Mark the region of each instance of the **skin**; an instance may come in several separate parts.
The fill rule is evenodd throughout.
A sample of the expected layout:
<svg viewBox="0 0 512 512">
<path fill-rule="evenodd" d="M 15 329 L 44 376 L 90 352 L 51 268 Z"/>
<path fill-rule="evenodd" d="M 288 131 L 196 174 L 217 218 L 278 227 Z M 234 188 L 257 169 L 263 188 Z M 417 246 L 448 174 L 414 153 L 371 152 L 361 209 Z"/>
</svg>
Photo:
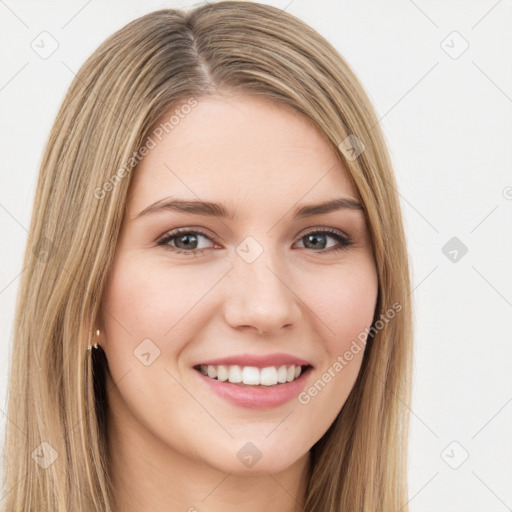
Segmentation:
<svg viewBox="0 0 512 512">
<path fill-rule="evenodd" d="M 344 209 L 294 221 L 291 214 L 298 205 L 314 204 L 340 197 L 360 199 L 345 170 L 321 133 L 292 109 L 246 95 L 199 98 L 199 104 L 150 151 L 135 171 L 113 266 L 102 303 L 99 342 L 108 358 L 107 390 L 111 415 L 109 426 L 110 460 L 114 476 L 116 511 L 206 510 L 213 512 L 247 511 L 299 511 L 304 502 L 310 461 L 309 451 L 331 425 L 348 397 L 360 369 L 363 349 L 306 405 L 294 399 L 279 407 L 263 410 L 240 407 L 223 400 L 201 381 L 192 366 L 202 361 L 241 353 L 262 354 L 285 352 L 308 360 L 314 367 L 305 386 L 306 391 L 347 350 L 360 332 L 371 325 L 377 298 L 377 276 L 364 215 L 362 210 Z M 136 216 L 155 201 L 168 197 L 219 202 L 237 213 L 234 220 L 166 210 Z M 156 242 L 175 228 L 194 228 L 207 233 L 188 243 L 193 250 L 209 249 L 196 255 L 174 253 L 169 247 L 187 247 L 183 234 L 162 246 Z M 353 244 L 341 251 L 327 251 L 341 244 L 327 232 L 317 245 L 308 244 L 307 233 L 322 228 L 332 228 L 348 236 Z M 236 253 L 237 246 L 250 235 L 264 251 L 250 264 Z M 144 339 L 149 339 L 161 352 L 147 367 L 133 353 Z M 236 455 L 248 441 L 262 453 L 262 459 L 248 469 Z"/>
</svg>

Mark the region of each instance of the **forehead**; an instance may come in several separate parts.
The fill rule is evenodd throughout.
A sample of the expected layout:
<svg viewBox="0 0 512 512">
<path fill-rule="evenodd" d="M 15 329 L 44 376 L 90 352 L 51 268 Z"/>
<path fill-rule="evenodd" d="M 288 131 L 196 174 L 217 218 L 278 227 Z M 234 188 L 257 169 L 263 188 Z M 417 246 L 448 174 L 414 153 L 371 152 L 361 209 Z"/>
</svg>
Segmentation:
<svg viewBox="0 0 512 512">
<path fill-rule="evenodd" d="M 129 204 L 132 216 L 150 203 L 167 196 L 175 196 L 186 199 L 213 200 L 236 206 L 242 201 L 247 207 L 290 206 L 303 199 L 308 202 L 327 199 L 341 195 L 354 198 L 358 197 L 345 169 L 325 137 L 303 116 L 291 108 L 252 96 L 240 95 L 225 97 L 198 97 L 196 106 L 179 113 L 179 106 L 162 116 L 161 127 L 173 117 L 173 123 L 151 136 L 155 144 L 142 160 L 134 172 Z"/>
</svg>

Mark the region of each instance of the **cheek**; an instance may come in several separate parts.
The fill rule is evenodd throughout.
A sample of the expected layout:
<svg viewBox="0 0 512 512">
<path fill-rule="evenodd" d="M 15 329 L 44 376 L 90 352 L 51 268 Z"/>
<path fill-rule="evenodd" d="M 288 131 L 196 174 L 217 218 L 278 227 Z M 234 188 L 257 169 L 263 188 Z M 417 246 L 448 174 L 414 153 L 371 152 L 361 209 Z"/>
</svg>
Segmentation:
<svg viewBox="0 0 512 512">
<path fill-rule="evenodd" d="M 184 271 L 183 267 L 167 268 L 158 263 L 144 261 L 139 255 L 126 252 L 114 262 L 102 304 L 105 339 L 104 348 L 109 364 L 109 369 L 117 389 L 113 390 L 113 407 L 121 408 L 120 402 L 125 402 L 133 415 L 150 430 L 158 423 L 169 425 L 173 421 L 161 407 L 163 398 L 160 392 L 165 389 L 167 399 L 172 396 L 172 405 L 179 410 L 188 411 L 190 407 L 190 397 L 172 377 L 180 378 L 179 369 L 173 368 L 173 364 L 199 325 L 194 307 L 213 284 L 213 276 L 208 277 L 201 273 Z M 193 420 L 184 412 L 187 421 Z"/>
<path fill-rule="evenodd" d="M 315 323 L 322 332 L 323 348 L 332 358 L 345 351 L 359 334 L 371 325 L 374 315 L 378 291 L 378 282 L 375 268 L 373 262 L 362 260 L 356 264 L 343 267 L 332 267 L 315 276 L 315 287 L 311 287 L 311 279 L 308 287 L 303 289 L 302 295 L 307 298 L 307 303 L 316 318 Z"/>
<path fill-rule="evenodd" d="M 179 265 L 175 269 L 163 268 L 161 264 L 145 262 L 136 257 L 125 256 L 115 263 L 105 294 L 103 303 L 106 315 L 107 332 L 110 339 L 127 338 L 127 332 L 134 343 L 138 338 L 153 337 L 161 340 L 167 337 L 170 330 L 178 330 L 181 322 L 192 308 L 208 290 L 212 285 L 211 278 L 199 272 L 184 271 Z"/>
<path fill-rule="evenodd" d="M 181 354 L 201 330 L 213 313 L 206 296 L 221 276 L 212 271 L 195 269 L 178 264 L 173 268 L 159 261 L 149 262 L 139 254 L 126 252 L 114 262 L 102 304 L 103 314 L 103 324 L 105 336 L 103 342 L 111 373 L 115 381 L 123 379 L 125 387 L 129 385 L 128 381 L 136 383 L 136 389 L 126 393 L 125 399 L 134 399 L 138 396 L 150 396 L 163 385 L 173 390 L 174 403 L 182 400 L 186 403 L 187 398 L 166 371 L 170 371 L 178 378 L 182 378 L 184 370 L 179 363 Z M 129 379 L 122 378 L 129 373 Z"/>
<path fill-rule="evenodd" d="M 324 434 L 321 429 L 333 421 L 345 402 L 358 376 L 365 350 L 364 336 L 371 325 L 374 316 L 378 292 L 378 281 L 373 260 L 368 259 L 359 260 L 357 264 L 346 266 L 342 268 L 330 268 L 323 273 L 317 276 L 315 287 L 304 288 L 302 292 L 312 312 L 319 341 L 318 353 L 323 355 L 317 369 L 316 379 L 299 397 L 299 402 L 324 417 L 325 422 L 316 426 L 319 430 L 316 435 Z"/>
</svg>

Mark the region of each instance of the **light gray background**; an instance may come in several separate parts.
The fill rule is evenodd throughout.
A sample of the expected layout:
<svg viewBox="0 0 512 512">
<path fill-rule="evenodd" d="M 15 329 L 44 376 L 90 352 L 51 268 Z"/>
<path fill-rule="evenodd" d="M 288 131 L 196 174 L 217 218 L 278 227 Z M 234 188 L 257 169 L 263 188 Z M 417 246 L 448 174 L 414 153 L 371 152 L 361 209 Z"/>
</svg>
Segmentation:
<svg viewBox="0 0 512 512">
<path fill-rule="evenodd" d="M 416 337 L 415 369 L 410 442 L 410 506 L 413 511 L 512 511 L 512 384 L 510 380 L 512 361 L 510 313 L 512 306 L 511 266 L 512 178 L 510 174 L 512 130 L 511 0 L 431 1 L 378 1 L 340 2 L 287 0 L 268 2 L 303 19 L 331 41 L 358 74 L 380 116 L 397 173 L 413 267 Z M 0 323 L 2 333 L 0 363 L 0 409 L 4 412 L 14 308 L 41 153 L 62 98 L 76 71 L 102 40 L 131 20 L 154 9 L 191 6 L 191 2 L 126 1 L 70 1 L 52 2 L 0 0 L 0 100 L 1 104 L 0 141 L 1 180 L 0 197 L 1 253 L 0 284 Z M 441 250 L 453 236 L 469 249 L 465 255 L 456 246 Z M 59 46 L 48 58 L 41 58 L 31 45 L 43 53 L 53 45 L 47 31 Z M 8 421 L 3 413 L 1 427 Z"/>
</svg>

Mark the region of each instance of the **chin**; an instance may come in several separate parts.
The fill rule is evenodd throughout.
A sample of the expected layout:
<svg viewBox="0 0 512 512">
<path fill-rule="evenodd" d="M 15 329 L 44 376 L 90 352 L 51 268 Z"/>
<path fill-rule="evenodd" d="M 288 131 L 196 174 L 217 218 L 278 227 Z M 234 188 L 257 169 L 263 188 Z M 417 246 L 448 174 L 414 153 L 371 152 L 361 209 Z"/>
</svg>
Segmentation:
<svg viewBox="0 0 512 512">
<path fill-rule="evenodd" d="M 295 463 L 302 457 L 306 456 L 308 452 L 291 451 L 287 449 L 285 454 L 271 444 L 267 442 L 266 446 L 258 446 L 258 442 L 245 441 L 247 442 L 235 442 L 236 446 L 222 451 L 218 454 L 214 454 L 205 461 L 206 463 L 222 472 L 243 475 L 251 475 L 255 476 L 269 474 L 267 473 L 276 474 L 284 471 Z M 281 449 L 285 448 L 276 438 Z"/>
</svg>

